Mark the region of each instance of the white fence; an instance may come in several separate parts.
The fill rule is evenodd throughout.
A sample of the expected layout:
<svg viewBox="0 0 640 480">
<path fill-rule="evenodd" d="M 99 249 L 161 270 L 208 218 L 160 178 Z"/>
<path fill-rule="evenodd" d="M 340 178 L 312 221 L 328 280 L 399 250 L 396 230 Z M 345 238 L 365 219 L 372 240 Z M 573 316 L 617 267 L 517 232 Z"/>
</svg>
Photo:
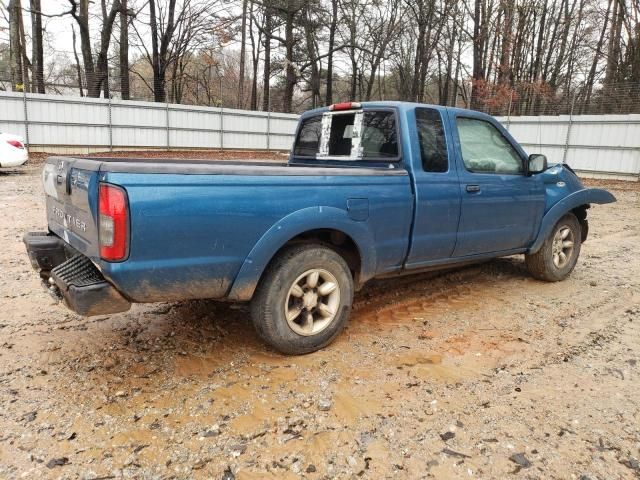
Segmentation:
<svg viewBox="0 0 640 480">
<path fill-rule="evenodd" d="M 31 151 L 46 151 L 54 153 L 76 153 L 111 150 L 158 149 L 251 149 L 288 150 L 292 143 L 298 116 L 290 114 L 270 113 L 217 108 L 143 102 L 0 92 L 0 130 L 20 134 L 28 141 Z M 499 119 L 529 153 L 545 153 L 551 162 L 566 162 L 584 175 L 640 179 L 640 115 L 585 115 L 577 116 L 504 117 Z"/>
<path fill-rule="evenodd" d="M 531 116 L 500 118 L 501 122 L 529 153 L 544 153 L 551 162 L 565 162 L 585 176 L 606 177 L 640 180 L 640 115 L 636 114 L 621 115 L 544 116 L 538 117 Z"/>
<path fill-rule="evenodd" d="M 27 141 L 32 151 L 65 152 L 73 153 L 112 150 L 157 149 L 249 149 L 288 150 L 291 146 L 298 116 L 289 114 L 259 112 L 230 109 L 76 97 L 0 92 L 0 130 L 22 135 Z"/>
</svg>

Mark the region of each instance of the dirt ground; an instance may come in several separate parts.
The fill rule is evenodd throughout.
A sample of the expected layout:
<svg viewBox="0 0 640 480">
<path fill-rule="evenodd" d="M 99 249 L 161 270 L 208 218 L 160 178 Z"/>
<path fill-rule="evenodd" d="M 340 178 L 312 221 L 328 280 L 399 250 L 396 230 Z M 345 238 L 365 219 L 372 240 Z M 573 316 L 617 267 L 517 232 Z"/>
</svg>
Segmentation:
<svg viewBox="0 0 640 480">
<path fill-rule="evenodd" d="M 573 275 L 563 283 L 549 284 L 530 279 L 519 256 L 448 272 L 427 274 L 371 284 L 356 296 L 351 322 L 339 339 L 325 350 L 302 357 L 286 357 L 267 349 L 253 334 L 246 307 L 202 301 L 134 306 L 128 313 L 85 319 L 54 304 L 31 269 L 21 241 L 23 232 L 46 228 L 38 164 L 0 175 L 0 474 L 0 478 L 214 478 L 218 479 L 307 478 L 544 478 L 607 479 L 640 478 L 640 183 L 602 183 L 618 197 L 618 203 L 590 209 L 591 233 Z"/>
</svg>

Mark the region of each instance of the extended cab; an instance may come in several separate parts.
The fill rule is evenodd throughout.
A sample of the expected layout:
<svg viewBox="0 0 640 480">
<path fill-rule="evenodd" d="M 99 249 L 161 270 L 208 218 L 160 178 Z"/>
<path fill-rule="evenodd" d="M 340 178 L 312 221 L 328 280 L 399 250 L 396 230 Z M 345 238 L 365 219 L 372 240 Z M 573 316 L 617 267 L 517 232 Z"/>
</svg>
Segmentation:
<svg viewBox="0 0 640 480">
<path fill-rule="evenodd" d="M 349 317 L 354 291 L 374 277 L 393 276 L 522 253 L 533 276 L 546 281 L 563 280 L 573 269 L 588 232 L 587 211 L 591 205 L 616 201 L 608 191 L 585 188 L 567 164 L 548 165 L 544 155 L 528 155 L 501 125 L 489 115 L 467 110 L 401 102 L 341 103 L 302 114 L 288 164 L 116 158 L 49 158 L 42 172 L 49 229 L 24 235 L 30 260 L 51 293 L 80 315 L 96 315 L 126 311 L 132 303 L 211 298 L 238 302 L 251 301 L 251 314 L 257 333 L 276 349 L 288 353 L 306 353 L 327 345 L 339 334 Z"/>
</svg>

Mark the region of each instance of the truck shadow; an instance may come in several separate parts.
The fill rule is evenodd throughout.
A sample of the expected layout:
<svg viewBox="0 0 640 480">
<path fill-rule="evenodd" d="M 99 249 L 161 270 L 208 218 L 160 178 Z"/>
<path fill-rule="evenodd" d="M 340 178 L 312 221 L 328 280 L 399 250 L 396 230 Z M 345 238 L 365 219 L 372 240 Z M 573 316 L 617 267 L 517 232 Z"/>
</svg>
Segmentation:
<svg viewBox="0 0 640 480">
<path fill-rule="evenodd" d="M 530 277 L 520 257 L 510 257 L 490 261 L 481 264 L 373 281 L 367 284 L 355 295 L 352 314 L 349 325 L 350 332 L 356 334 L 361 331 L 366 331 L 371 324 L 378 323 L 387 311 L 395 312 L 396 320 L 402 321 L 397 312 L 410 309 L 411 314 L 405 315 L 408 329 L 415 317 L 436 317 L 441 313 L 443 304 L 451 308 L 476 305 L 479 309 L 482 302 L 483 289 L 505 282 L 511 282 L 515 279 L 525 280 Z M 281 356 L 261 342 L 254 330 L 251 322 L 248 304 L 238 304 L 224 303 L 211 300 L 199 300 L 171 304 L 168 316 L 176 335 L 176 340 L 191 346 L 197 345 L 199 350 L 215 351 L 217 356 L 223 352 L 266 353 L 277 356 Z"/>
<path fill-rule="evenodd" d="M 224 371 L 233 376 L 233 371 L 243 366 L 264 362 L 275 366 L 301 362 L 315 364 L 337 355 L 342 356 L 376 339 L 404 342 L 409 338 L 418 338 L 426 324 L 446 324 L 451 312 L 457 309 L 468 312 L 481 311 L 488 300 L 504 289 L 503 284 L 529 278 L 520 258 L 497 259 L 483 264 L 371 282 L 356 294 L 351 318 L 347 328 L 332 345 L 318 352 L 302 357 L 290 357 L 280 354 L 263 343 L 253 329 L 248 304 L 234 304 L 203 300 L 134 307 L 130 312 L 92 323 L 79 324 L 78 329 L 94 332 L 88 336 L 82 335 L 83 353 L 92 358 L 95 365 L 118 364 L 109 372 L 119 378 L 141 377 L 156 381 L 174 377 L 179 378 L 191 377 L 212 378 Z"/>
</svg>

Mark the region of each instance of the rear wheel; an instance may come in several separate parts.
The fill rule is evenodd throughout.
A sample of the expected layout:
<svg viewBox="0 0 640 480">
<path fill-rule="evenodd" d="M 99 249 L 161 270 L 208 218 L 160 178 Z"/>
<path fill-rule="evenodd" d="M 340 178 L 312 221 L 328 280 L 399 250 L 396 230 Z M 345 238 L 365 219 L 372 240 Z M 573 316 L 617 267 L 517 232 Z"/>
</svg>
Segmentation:
<svg viewBox="0 0 640 480">
<path fill-rule="evenodd" d="M 580 253 L 582 237 L 581 226 L 574 214 L 570 213 L 560 219 L 538 252 L 525 256 L 525 262 L 531 274 L 538 279 L 553 282 L 563 280 L 571 273 L 575 266 Z"/>
<path fill-rule="evenodd" d="M 251 303 L 252 321 L 257 332 L 264 341 L 284 354 L 301 354 L 315 351 L 329 344 L 341 331 L 347 323 L 351 307 L 353 294 L 353 279 L 348 266 L 343 258 L 334 251 L 324 246 L 314 244 L 294 246 L 283 251 L 270 265 L 262 278 Z"/>
</svg>

